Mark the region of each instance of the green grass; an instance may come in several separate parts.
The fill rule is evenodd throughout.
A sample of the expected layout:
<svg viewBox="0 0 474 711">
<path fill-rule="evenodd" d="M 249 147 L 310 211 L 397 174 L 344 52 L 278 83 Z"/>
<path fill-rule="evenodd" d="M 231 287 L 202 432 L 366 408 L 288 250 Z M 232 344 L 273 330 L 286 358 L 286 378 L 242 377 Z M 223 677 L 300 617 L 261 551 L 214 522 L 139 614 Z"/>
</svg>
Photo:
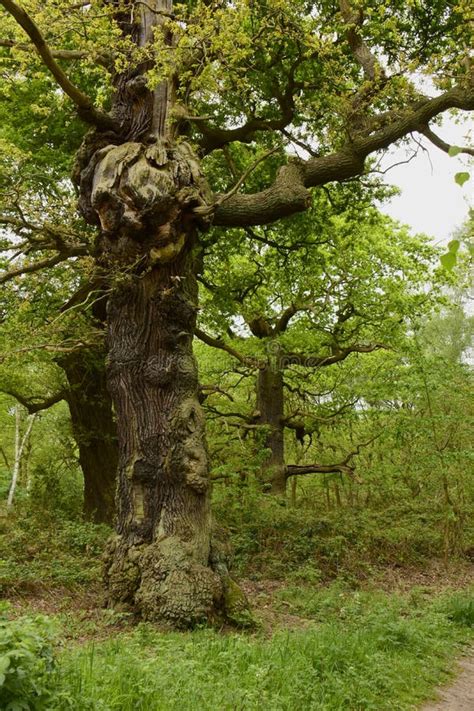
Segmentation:
<svg viewBox="0 0 474 711">
<path fill-rule="evenodd" d="M 47 707 L 53 711 L 71 709 L 79 711 L 204 711 L 268 709 L 272 711 L 313 710 L 359 710 L 409 709 L 426 697 L 445 675 L 461 645 L 471 638 L 471 595 L 446 596 L 433 602 L 420 595 L 403 597 L 376 593 L 348 593 L 335 589 L 323 592 L 300 591 L 299 612 L 316 620 L 314 627 L 307 630 L 277 632 L 270 640 L 259 635 L 223 634 L 210 630 L 198 630 L 189 634 L 163 633 L 144 623 L 131 633 L 118 635 L 104 642 L 67 650 L 62 653 L 54 680 L 56 700 Z M 286 593 L 286 599 L 298 604 L 298 595 L 295 589 Z"/>
<path fill-rule="evenodd" d="M 474 596 L 470 590 L 433 597 L 433 589 L 418 587 L 403 595 L 360 589 L 361 565 L 354 549 L 348 555 L 331 526 L 319 520 L 311 527 L 295 525 L 297 512 L 272 505 L 262 513 L 256 536 L 250 536 L 251 523 L 236 537 L 243 570 L 245 561 L 253 560 L 252 545 L 260 547 L 257 557 L 268 551 L 264 574 L 280 572 L 286 586 L 273 592 L 273 600 L 264 592 L 265 603 L 272 606 L 271 618 L 293 629 L 276 631 L 271 638 L 262 630 L 252 635 L 200 629 L 188 634 L 164 633 L 145 623 L 131 631 L 127 616 L 97 610 L 81 609 L 76 597 L 100 579 L 100 554 L 109 529 L 59 518 L 12 516 L 0 522 L 0 591 L 15 598 L 36 588 L 61 591 L 61 604 L 54 618 L 64 634 L 56 639 L 53 672 L 49 672 L 51 643 L 44 631 L 52 617 L 26 615 L 15 627 L 4 625 L 4 649 L 0 651 L 0 675 L 5 674 L 5 684 L 0 683 L 0 709 L 31 711 L 276 711 L 322 710 L 373 711 L 414 709 L 445 679 L 463 645 L 473 640 Z M 338 580 L 329 586 L 321 586 L 333 567 Z M 24 705 L 7 706 L 15 695 Z M 100 641 L 78 642 L 92 636 Z M 297 617 L 304 618 L 306 627 L 298 623 Z M 356 590 L 350 588 L 354 576 Z M 368 555 L 369 572 L 373 561 Z"/>
</svg>

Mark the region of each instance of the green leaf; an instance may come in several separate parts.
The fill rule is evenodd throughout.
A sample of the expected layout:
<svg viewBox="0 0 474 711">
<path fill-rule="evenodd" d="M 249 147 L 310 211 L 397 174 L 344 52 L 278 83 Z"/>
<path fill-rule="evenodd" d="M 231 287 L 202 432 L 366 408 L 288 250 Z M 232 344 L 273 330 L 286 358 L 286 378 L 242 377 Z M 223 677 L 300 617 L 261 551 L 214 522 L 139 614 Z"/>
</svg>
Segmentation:
<svg viewBox="0 0 474 711">
<path fill-rule="evenodd" d="M 459 172 L 457 173 L 456 173 L 454 178 L 456 183 L 462 187 L 464 183 L 468 181 L 471 175 L 467 172 Z"/>
<path fill-rule="evenodd" d="M 456 146 L 452 145 L 454 146 L 450 146 L 448 152 L 449 156 L 454 157 L 459 154 L 462 150 L 460 147 Z"/>
<path fill-rule="evenodd" d="M 457 259 L 455 253 L 451 252 L 447 252 L 447 253 L 443 255 L 440 257 L 440 261 L 443 267 L 448 270 L 452 270 L 456 264 Z"/>
<path fill-rule="evenodd" d="M 455 254 L 457 253 L 460 247 L 460 241 L 458 240 L 453 240 L 448 243 L 448 249 L 450 253 Z"/>
<path fill-rule="evenodd" d="M 9 654 L 5 654 L 1 656 L 0 657 L 0 673 L 3 673 L 2 674 L 7 671 L 10 666 L 10 659 L 8 655 Z"/>
</svg>

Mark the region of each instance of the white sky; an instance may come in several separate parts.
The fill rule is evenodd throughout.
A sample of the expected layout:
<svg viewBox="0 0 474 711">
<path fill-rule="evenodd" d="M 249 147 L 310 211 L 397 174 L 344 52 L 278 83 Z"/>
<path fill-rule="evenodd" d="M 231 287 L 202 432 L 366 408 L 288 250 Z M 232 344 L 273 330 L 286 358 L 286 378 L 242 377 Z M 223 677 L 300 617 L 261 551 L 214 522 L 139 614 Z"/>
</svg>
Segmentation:
<svg viewBox="0 0 474 711">
<path fill-rule="evenodd" d="M 467 217 L 469 205 L 473 206 L 474 188 L 474 167 L 472 157 L 459 155 L 452 158 L 431 144 L 426 138 L 421 143 L 427 148 L 427 152 L 420 149 L 417 155 L 410 163 L 393 167 L 384 176 L 385 182 L 398 186 L 402 193 L 380 208 L 394 218 L 410 226 L 413 232 L 422 232 L 433 237 L 436 243 L 449 241 L 452 232 L 464 222 Z M 464 146 L 472 146 L 472 123 L 465 119 L 462 124 L 457 124 L 453 118 L 446 117 L 441 126 L 432 126 L 434 132 L 449 144 Z M 385 156 L 380 167 L 384 170 L 395 163 L 406 160 L 408 156 L 406 148 L 398 148 Z M 465 170 L 471 173 L 470 179 L 461 188 L 454 180 L 454 174 Z"/>
</svg>

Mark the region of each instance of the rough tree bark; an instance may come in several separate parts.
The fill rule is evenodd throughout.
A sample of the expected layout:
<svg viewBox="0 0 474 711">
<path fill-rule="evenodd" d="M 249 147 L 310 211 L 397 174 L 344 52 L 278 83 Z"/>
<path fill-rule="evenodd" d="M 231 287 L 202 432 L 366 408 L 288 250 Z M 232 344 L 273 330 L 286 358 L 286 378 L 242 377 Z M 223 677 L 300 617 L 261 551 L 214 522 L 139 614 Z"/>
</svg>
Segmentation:
<svg viewBox="0 0 474 711">
<path fill-rule="evenodd" d="M 198 399 L 198 375 L 191 347 L 197 310 L 196 274 L 199 268 L 199 228 L 195 208 L 206 204 L 206 185 L 190 146 L 176 142 L 168 116 L 173 93 L 172 82 L 164 82 L 150 92 L 143 77 L 146 63 L 134 70 L 116 77 L 112 115 L 121 123 L 120 135 L 99 130 L 88 135 L 78 156 L 75 175 L 80 191 L 80 207 L 86 219 L 100 228 L 98 265 L 109 280 L 108 315 L 108 384 L 116 409 L 119 449 L 117 508 L 117 533 L 106 550 L 105 578 L 109 605 L 128 607 L 148 620 L 165 621 L 181 628 L 224 614 L 237 622 L 247 621 L 247 601 L 228 574 L 223 555 L 211 541 L 210 488 L 203 416 Z M 157 0 L 151 5 L 135 5 L 137 14 L 131 25 L 128 14 L 117 21 L 139 46 L 146 45 L 160 19 L 159 11 L 171 12 L 171 2 Z"/>
<path fill-rule="evenodd" d="M 218 574 L 211 569 L 211 528 L 207 453 L 204 438 L 204 420 L 198 400 L 198 383 L 196 363 L 192 353 L 192 337 L 197 308 L 196 303 L 195 257 L 192 248 L 192 234 L 186 236 L 187 244 L 178 258 L 159 268 L 155 268 L 132 284 L 117 291 L 109 302 L 109 385 L 116 404 L 120 450 L 117 537 L 109 547 L 110 564 L 106 573 L 111 601 L 136 604 L 146 619 L 165 619 L 178 624 L 206 619 L 222 598 L 222 585 Z"/>
</svg>

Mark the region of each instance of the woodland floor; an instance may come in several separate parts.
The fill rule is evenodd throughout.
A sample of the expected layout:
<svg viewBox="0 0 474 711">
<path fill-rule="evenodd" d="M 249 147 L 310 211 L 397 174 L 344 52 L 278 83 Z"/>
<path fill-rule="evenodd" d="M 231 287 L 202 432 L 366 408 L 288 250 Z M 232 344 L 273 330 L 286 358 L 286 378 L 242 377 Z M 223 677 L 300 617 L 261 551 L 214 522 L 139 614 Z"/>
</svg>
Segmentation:
<svg viewBox="0 0 474 711">
<path fill-rule="evenodd" d="M 34 613 L 67 616 L 69 626 L 65 636 L 78 642 L 109 638 L 113 633 L 134 625 L 126 616 L 114 615 L 112 611 L 104 609 L 101 584 L 95 583 L 85 588 L 81 586 L 74 590 L 60 587 L 26 586 L 7 596 L 12 608 L 18 615 Z M 440 561 L 434 561 L 422 571 L 418 568 L 386 568 L 360 588 L 383 590 L 388 593 L 405 593 L 415 589 L 421 589 L 427 594 L 438 594 L 448 590 L 462 590 L 474 585 L 474 564 L 469 562 L 464 563 L 446 564 Z M 277 630 L 306 629 L 315 626 L 314 620 L 308 619 L 294 611 L 291 603 L 278 598 L 278 593 L 289 585 L 285 581 L 268 579 L 258 580 L 243 578 L 238 581 L 247 596 L 261 632 L 266 636 L 270 636 Z M 469 710 L 474 711 L 474 704 Z"/>
<path fill-rule="evenodd" d="M 9 591 L 6 596 L 14 616 L 42 614 L 58 619 L 62 630 L 59 648 L 65 655 L 80 649 L 87 655 L 88 648 L 106 646 L 114 639 L 124 639 L 133 634 L 135 622 L 127 616 L 103 608 L 101 585 L 96 582 L 71 588 L 30 583 Z M 317 617 L 310 618 L 310 611 L 300 604 L 300 597 L 313 590 L 319 595 L 324 585 L 298 585 L 288 588 L 288 581 L 244 578 L 240 582 L 249 600 L 259 628 L 255 638 L 269 641 L 282 631 L 313 635 L 319 634 Z M 447 593 L 467 590 L 474 585 L 474 563 L 465 561 L 448 563 L 433 561 L 422 568 L 390 567 L 381 570 L 368 580 L 359 582 L 358 590 L 371 594 L 378 591 L 391 595 L 413 596 L 418 599 L 431 599 Z M 464 646 L 447 659 L 441 679 L 449 677 L 449 681 L 431 692 L 431 701 L 421 702 L 408 707 L 422 711 L 474 711 L 474 649 Z M 230 628 L 222 627 L 221 634 L 233 636 L 234 631 Z M 454 655 L 462 655 L 456 669 Z M 328 595 L 332 586 L 328 583 Z M 291 596 L 284 593 L 292 590 Z M 392 709 L 393 705 L 382 706 Z"/>
</svg>

